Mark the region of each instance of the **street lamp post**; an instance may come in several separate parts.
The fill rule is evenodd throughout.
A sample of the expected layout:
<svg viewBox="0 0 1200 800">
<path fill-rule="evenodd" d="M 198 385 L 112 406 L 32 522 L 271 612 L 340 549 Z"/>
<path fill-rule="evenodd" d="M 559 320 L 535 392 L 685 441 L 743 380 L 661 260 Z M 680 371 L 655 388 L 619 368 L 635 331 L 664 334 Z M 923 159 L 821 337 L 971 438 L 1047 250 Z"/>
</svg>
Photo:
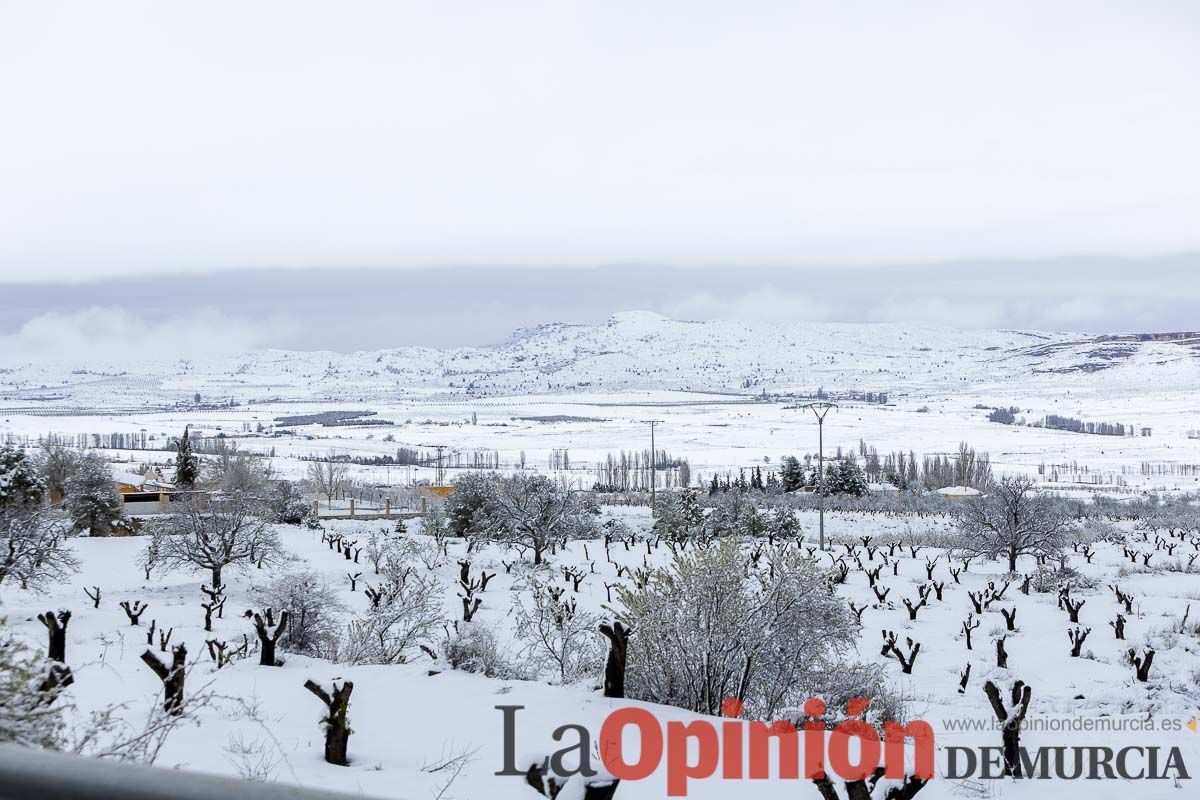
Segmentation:
<svg viewBox="0 0 1200 800">
<path fill-rule="evenodd" d="M 819 437 L 818 471 L 819 489 L 819 547 L 823 552 L 825 549 L 825 529 L 824 525 L 825 505 L 825 475 L 823 465 L 823 421 L 829 410 L 838 408 L 836 404 L 822 401 L 805 405 L 804 408 L 812 410 L 818 421 Z"/>
</svg>

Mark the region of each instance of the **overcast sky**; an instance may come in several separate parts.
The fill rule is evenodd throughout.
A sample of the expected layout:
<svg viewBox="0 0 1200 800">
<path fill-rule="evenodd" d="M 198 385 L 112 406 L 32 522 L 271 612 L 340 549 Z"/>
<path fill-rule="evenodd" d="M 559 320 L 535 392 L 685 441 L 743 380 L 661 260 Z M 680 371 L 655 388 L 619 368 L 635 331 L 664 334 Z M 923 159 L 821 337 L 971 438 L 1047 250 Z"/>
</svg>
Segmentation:
<svg viewBox="0 0 1200 800">
<path fill-rule="evenodd" d="M 219 301 L 220 287 L 253 285 L 268 270 L 316 270 L 310 276 L 384 268 L 415 270 L 395 286 L 449 284 L 490 269 L 497 286 L 538 286 L 532 267 L 560 288 L 448 332 L 429 321 L 394 334 L 446 340 L 494 340 L 499 329 L 538 315 L 590 318 L 622 306 L 696 316 L 741 313 L 821 318 L 910 316 L 934 321 L 1062 328 L 1141 328 L 1152 322 L 1156 288 L 1165 328 L 1180 300 L 1178 287 L 1140 285 L 1134 297 L 1092 286 L 1065 307 L 1066 293 L 989 298 L 997 263 L 1067 264 L 1086 280 L 1091 257 L 1120 279 L 1122 257 L 1193 283 L 1200 244 L 1200 2 L 798 2 L 388 2 L 0 2 L 0 282 L 99 282 L 91 293 L 123 291 L 99 307 L 121 306 L 135 325 L 155 316 L 142 276 L 224 273 L 190 285 L 217 298 L 212 313 L 236 316 L 246 297 Z M 895 308 L 887 300 L 936 263 L 949 263 L 970 288 Z M 0 285 L 0 323 L 9 333 L 41 314 L 53 291 L 30 294 Z M 249 339 L 307 343 L 312 331 L 286 332 L 292 310 L 260 300 L 255 326 L 271 316 L 279 326 Z M 592 278 L 602 266 L 628 281 L 627 292 L 583 302 L 570 296 L 611 281 Z M 634 265 L 683 284 L 641 299 Z M 843 296 L 819 297 L 809 276 L 814 265 L 839 274 Z M 79 292 L 60 294 L 54 312 L 85 319 L 92 303 Z M 869 296 L 850 302 L 857 264 L 877 267 Z M 337 348 L 378 342 L 378 336 L 338 331 Z M 455 315 L 423 298 L 421 314 Z M 734 304 L 719 274 L 737 280 Z"/>
</svg>

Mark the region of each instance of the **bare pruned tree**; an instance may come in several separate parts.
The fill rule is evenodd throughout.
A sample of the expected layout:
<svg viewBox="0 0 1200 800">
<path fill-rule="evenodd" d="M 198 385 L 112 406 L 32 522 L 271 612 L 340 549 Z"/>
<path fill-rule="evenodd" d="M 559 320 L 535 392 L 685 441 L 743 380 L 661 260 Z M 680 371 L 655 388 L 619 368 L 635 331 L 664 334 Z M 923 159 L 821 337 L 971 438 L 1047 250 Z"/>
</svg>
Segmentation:
<svg viewBox="0 0 1200 800">
<path fill-rule="evenodd" d="M 367 611 L 348 625 L 338 656 L 344 662 L 356 664 L 394 664 L 405 663 L 411 655 L 427 642 L 444 623 L 443 589 L 435 576 L 413 573 L 401 578 L 390 579 Z"/>
<path fill-rule="evenodd" d="M 536 577 L 530 577 L 530 590 L 527 601 L 521 592 L 514 597 L 513 610 L 518 639 L 526 645 L 521 656 L 526 665 L 540 674 L 553 675 L 552 679 L 566 684 L 599 674 L 604 658 L 604 652 L 600 638 L 595 635 L 600 626 L 601 618 L 578 608 L 577 601 L 573 598 L 568 600 Z"/>
<path fill-rule="evenodd" d="M 259 503 L 238 495 L 230 497 L 196 500 L 183 504 L 178 512 L 154 527 L 148 547 L 156 548 L 157 556 L 154 563 L 156 568 L 186 568 L 211 571 L 211 582 L 214 589 L 222 585 L 223 568 L 251 563 L 257 565 L 276 560 L 282 551 L 278 537 L 269 522 L 261 515 Z"/>
<path fill-rule="evenodd" d="M 16 579 L 23 588 L 39 589 L 43 586 L 61 580 L 78 569 L 79 561 L 66 543 L 67 526 L 61 513 L 52 510 L 22 507 L 0 509 L 0 585 L 8 578 Z"/>
<path fill-rule="evenodd" d="M 490 498 L 488 515 L 491 535 L 496 538 L 533 551 L 535 564 L 543 564 L 543 555 L 556 541 L 588 532 L 587 521 L 577 499 L 544 476 L 516 474 L 500 480 Z"/>
<path fill-rule="evenodd" d="M 1074 520 L 1058 502 L 1037 493 L 1034 482 L 1026 477 L 1006 477 L 995 483 L 987 495 L 964 500 L 955 511 L 961 538 L 958 547 L 967 553 L 992 558 L 1007 558 L 1009 572 L 1015 572 L 1017 560 L 1022 555 L 1053 556 L 1067 544 L 1075 527 Z"/>
<path fill-rule="evenodd" d="M 37 459 L 39 472 L 44 481 L 51 502 L 57 504 L 66 496 L 68 483 L 78 470 L 80 461 L 80 452 L 68 446 L 57 438 L 48 437 L 41 444 L 41 450 Z"/>
<path fill-rule="evenodd" d="M 328 502 L 332 502 L 345 485 L 348 475 L 348 466 L 345 462 L 338 460 L 336 454 L 331 453 L 326 461 L 314 461 L 309 464 L 307 476 L 316 491 L 325 496 Z"/>
<path fill-rule="evenodd" d="M 184 644 L 180 644 L 173 649 L 171 665 L 167 665 L 148 648 L 140 655 L 143 661 L 162 681 L 164 688 L 164 710 L 168 715 L 177 716 L 184 714 L 184 686 L 186 675 L 186 662 L 187 652 Z"/>
<path fill-rule="evenodd" d="M 376 575 L 380 574 L 381 568 L 388 555 L 395 552 L 397 548 L 395 543 L 385 530 L 371 531 L 364 549 L 368 561 L 372 566 Z"/>
<path fill-rule="evenodd" d="M 240 450 L 237 443 L 224 438 L 218 438 L 215 450 L 205 464 L 205 475 L 207 483 L 227 493 L 239 493 L 266 498 L 273 475 L 270 462 L 257 454 Z"/>
<path fill-rule="evenodd" d="M 259 606 L 289 611 L 290 621 L 278 646 L 285 651 L 326 658 L 333 651 L 343 627 L 341 617 L 347 609 L 335 589 L 316 572 L 311 570 L 299 570 L 281 575 L 256 591 L 254 597 Z"/>
<path fill-rule="evenodd" d="M 325 760 L 331 764 L 345 766 L 349 764 L 347 756 L 348 737 L 351 733 L 347 717 L 349 700 L 355 684 L 345 680 L 340 687 L 334 681 L 332 696 L 318 684 L 310 679 L 305 682 L 304 687 L 316 696 L 325 704 L 327 712 L 322 722 L 325 727 Z"/>
<path fill-rule="evenodd" d="M 736 696 L 756 718 L 772 719 L 780 709 L 797 705 L 806 692 L 831 690 L 827 675 L 849 675 L 847 654 L 859 633 L 859 625 L 840 597 L 830 591 L 821 569 L 795 549 L 777 549 L 769 555 L 773 568 L 746 579 L 742 554 L 731 536 L 702 549 L 676 555 L 668 568 L 653 571 L 641 589 L 618 588 L 616 595 L 624 607 L 618 618 L 636 634 L 628 639 L 628 666 L 624 689 L 629 698 L 673 705 L 701 713 L 720 714 L 724 699 Z"/>
</svg>

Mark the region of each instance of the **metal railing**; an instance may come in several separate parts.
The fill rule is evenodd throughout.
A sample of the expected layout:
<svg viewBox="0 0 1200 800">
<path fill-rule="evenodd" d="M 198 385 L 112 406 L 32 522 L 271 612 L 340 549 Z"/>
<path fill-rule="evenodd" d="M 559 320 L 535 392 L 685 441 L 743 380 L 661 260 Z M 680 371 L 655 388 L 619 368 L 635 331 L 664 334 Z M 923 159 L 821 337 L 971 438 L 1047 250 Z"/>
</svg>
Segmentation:
<svg viewBox="0 0 1200 800">
<path fill-rule="evenodd" d="M 104 761 L 59 753 L 6 745 L 0 747 L 0 800 L 352 800 L 356 795 L 317 791 L 291 785 L 248 781 L 193 772 Z"/>
</svg>

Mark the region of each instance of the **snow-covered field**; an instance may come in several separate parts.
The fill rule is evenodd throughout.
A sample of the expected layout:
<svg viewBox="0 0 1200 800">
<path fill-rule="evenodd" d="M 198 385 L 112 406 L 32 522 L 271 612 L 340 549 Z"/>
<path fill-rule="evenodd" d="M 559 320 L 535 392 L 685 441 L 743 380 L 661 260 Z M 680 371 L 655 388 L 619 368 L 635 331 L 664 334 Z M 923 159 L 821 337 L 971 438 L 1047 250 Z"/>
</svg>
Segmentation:
<svg viewBox="0 0 1200 800">
<path fill-rule="evenodd" d="M 564 687 L 535 681 L 497 680 L 449 669 L 424 657 L 404 666 L 350 667 L 290 654 L 281 667 L 260 667 L 254 655 L 218 670 L 205 652 L 205 640 L 255 641 L 252 625 L 240 612 L 254 606 L 253 591 L 282 570 L 312 567 L 329 580 L 353 614 L 368 605 L 362 589 L 377 580 L 369 564 L 352 565 L 320 539 L 322 532 L 286 526 L 281 531 L 292 563 L 272 571 L 251 570 L 229 575 L 227 611 L 208 634 L 202 628 L 203 574 L 170 573 L 147 582 L 135 563 L 144 542 L 138 538 L 76 539 L 70 543 L 84 564 L 79 574 L 39 595 L 4 587 L 3 601 L 10 625 L 28 642 L 41 645 L 46 633 L 34 616 L 49 609 L 72 608 L 66 653 L 77 677 L 71 695 L 82 711 L 121 702 L 135 720 L 160 699 L 161 684 L 140 661 L 149 621 L 172 631 L 171 644 L 185 643 L 194 666 L 188 677 L 188 692 L 213 692 L 218 698 L 169 739 L 158 763 L 236 775 L 259 763 L 276 780 L 389 797 L 532 797 L 520 779 L 494 776 L 503 766 L 501 705 L 519 705 L 517 750 L 523 755 L 553 751 L 548 732 L 565 723 L 583 724 L 595 733 L 607 712 L 628 702 L 603 699 L 594 680 Z M 895 549 L 896 576 L 886 567 L 883 581 L 891 590 L 886 603 L 878 602 L 863 573 L 854 569 L 838 591 L 849 602 L 865 607 L 858 659 L 887 664 L 889 682 L 909 701 L 910 713 L 934 726 L 938 747 L 998 745 L 999 732 L 954 730 L 955 721 L 991 719 L 981 686 L 988 678 L 1004 686 L 1018 678 L 1034 687 L 1030 718 L 1063 724 L 1080 719 L 1132 726 L 1122 731 L 1027 731 L 1024 745 L 1179 746 L 1187 765 L 1200 764 L 1200 736 L 1183 725 L 1200 714 L 1200 640 L 1171 632 L 1190 603 L 1200 614 L 1200 571 L 1159 571 L 1132 566 L 1116 544 L 1098 544 L 1092 562 L 1072 553 L 1069 563 L 1097 585 L 1079 591 L 1081 626 L 1092 629 L 1080 658 L 1071 658 L 1067 616 L 1052 593 L 1021 594 L 1015 584 L 981 618 L 969 651 L 959 629 L 971 608 L 968 594 L 999 580 L 1003 565 L 975 561 L 954 581 L 948 569 L 960 567 L 935 548 Z M 604 583 L 617 583 L 616 565 L 661 564 L 670 557 L 665 546 L 612 547 L 610 564 L 601 541 L 577 542 L 553 556 L 549 576 L 586 610 L 601 612 L 607 603 Z M 453 542 L 435 570 L 444 587 L 447 618 L 456 615 L 458 559 L 496 575 L 483 594 L 478 620 L 500 631 L 507 646 L 516 648 L 511 609 L 521 591 L 502 563 L 513 561 L 513 553 L 492 545 L 468 555 L 462 542 Z M 322 761 L 321 706 L 301 685 L 306 681 L 352 680 L 350 768 L 333 767 Z M 877 544 L 943 530 L 947 521 L 833 514 L 827 524 L 833 538 L 872 536 Z M 1051 781 L 941 781 L 926 787 L 923 797 L 1048 797 L 1064 788 Z M 761 797 L 817 796 L 814 787 L 783 780 L 755 781 L 751 787 L 714 778 L 690 783 L 689 797 L 729 797 L 749 791 Z M 1189 797 L 1188 781 L 1097 781 L 1086 786 L 1090 797 Z M 880 656 L 881 628 L 923 644 L 911 675 L 902 674 L 896 660 Z M 911 622 L 901 600 L 916 600 L 930 557 L 943 592 Z M 1137 683 L 1123 650 L 1151 642 L 1158 652 L 1149 683 Z M 1109 583 L 1136 597 L 1124 642 L 1115 641 L 1108 624 L 1120 609 Z M 621 786 L 619 798 L 665 797 L 663 770 L 646 780 Z M 1016 610 L 1016 630 L 1007 634 L 1008 670 L 996 668 L 993 641 L 1006 627 L 999 609 Z M 327 531 L 362 541 L 383 522 L 329 521 Z M 621 518 L 636 531 L 650 526 L 647 509 L 609 509 L 604 514 Z M 124 600 L 149 603 L 139 626 L 131 626 L 118 604 Z M 431 768 L 461 753 L 470 754 L 462 771 L 447 788 L 451 771 Z M 588 574 L 576 593 L 558 571 L 576 565 Z M 968 662 L 973 668 L 966 694 L 957 693 L 960 672 Z M 658 706 L 653 712 L 665 721 L 694 715 Z M 99 609 L 93 609 L 83 590 L 96 585 L 103 591 Z M 880 565 L 886 546 L 870 560 L 859 546 L 866 568 Z M 347 571 L 364 573 L 351 593 Z M 811 532 L 816 520 L 808 514 L 802 520 Z M 1159 567 L 1180 561 L 1159 555 Z M 1160 729 L 1136 730 L 1148 719 Z"/>
<path fill-rule="evenodd" d="M 475 451 L 494 453 L 506 468 L 521 462 L 547 472 L 554 451 L 568 451 L 575 485 L 591 486 L 595 463 L 611 452 L 649 448 L 647 419 L 659 419 L 656 445 L 689 460 L 694 476 L 775 462 L 783 453 L 816 453 L 815 420 L 796 406 L 822 388 L 844 407 L 826 420 L 825 451 L 856 447 L 860 438 L 883 452 L 947 453 L 966 440 L 1002 470 L 1037 474 L 1066 483 L 1105 484 L 1116 490 L 1192 490 L 1200 488 L 1200 337 L 1193 334 L 1159 335 L 1153 339 L 1013 331 L 967 331 L 911 325 L 776 324 L 726 321 L 684 322 L 645 313 L 624 313 L 599 326 L 551 324 L 521 331 L 496 347 L 441 350 L 409 348 L 348 354 L 266 351 L 204 361 L 172 361 L 150 354 L 114 355 L 111 363 L 26 361 L 17 352 L 0 357 L 0 438 L 10 435 L 145 433 L 150 448 L 161 448 L 188 423 L 201 435 L 240 436 L 244 447 L 281 456 L 275 465 L 282 474 L 299 475 L 304 467 L 283 457 L 330 452 L 367 456 L 394 453 L 397 448 L 441 444 L 469 461 Z M 988 407 L 1015 407 L 1030 424 L 1049 414 L 1125 425 L 1143 436 L 1102 436 L 988 423 Z M 369 410 L 392 426 L 288 427 L 292 435 L 277 436 L 277 417 L 333 410 Z M 375 485 L 433 479 L 431 470 L 377 468 L 359 476 Z M 886 405 L 848 400 L 850 392 L 886 393 Z M 137 452 L 123 456 L 138 462 L 166 459 L 167 453 Z"/>
<path fill-rule="evenodd" d="M 553 451 L 568 451 L 571 469 L 562 473 L 574 485 L 588 489 L 596 480 L 595 466 L 611 453 L 649 448 L 649 419 L 657 419 L 656 447 L 690 460 L 694 484 L 714 474 L 757 466 L 770 469 L 783 454 L 817 454 L 817 425 L 812 415 L 788 401 L 751 402 L 746 399 L 661 391 L 613 394 L 584 393 L 493 398 L 298 404 L 269 403 L 210 410 L 151 411 L 118 415 L 38 416 L 9 412 L 0 418 L 0 439 L 6 432 L 35 439 L 46 434 L 146 434 L 149 450 L 113 453 L 112 457 L 137 464 L 170 462 L 167 442 L 190 424 L 193 436 L 235 436 L 241 448 L 274 456 L 273 465 L 280 474 L 301 477 L 305 465 L 298 458 L 332 453 L 365 457 L 393 455 L 401 446 L 432 453 L 431 445 L 446 445 L 450 478 L 456 451 L 465 465 L 475 452 L 496 454 L 503 468 L 516 468 L 524 454 L 527 468 L 551 473 Z M 1058 478 L 1059 488 L 1102 486 L 1112 492 L 1200 490 L 1200 438 L 1188 438 L 1187 432 L 1200 426 L 1200 402 L 1195 393 L 1146 394 L 1137 398 L 1045 398 L 1027 403 L 1029 420 L 1049 412 L 1091 420 L 1123 420 L 1152 429 L 1152 436 L 1100 436 L 989 422 L 979 405 L 1008 405 L 1000 390 L 976 388 L 959 394 L 916 397 L 885 405 L 846 401 L 826 418 L 824 436 L 825 455 L 857 449 L 860 438 L 883 453 L 916 451 L 917 456 L 955 452 L 963 440 L 988 455 L 998 471 L 1036 475 L 1044 464 L 1044 479 Z M 394 426 L 278 426 L 275 418 L 324 410 L 371 410 Z M 375 485 L 397 485 L 434 479 L 432 467 L 361 468 L 356 477 Z"/>
</svg>

